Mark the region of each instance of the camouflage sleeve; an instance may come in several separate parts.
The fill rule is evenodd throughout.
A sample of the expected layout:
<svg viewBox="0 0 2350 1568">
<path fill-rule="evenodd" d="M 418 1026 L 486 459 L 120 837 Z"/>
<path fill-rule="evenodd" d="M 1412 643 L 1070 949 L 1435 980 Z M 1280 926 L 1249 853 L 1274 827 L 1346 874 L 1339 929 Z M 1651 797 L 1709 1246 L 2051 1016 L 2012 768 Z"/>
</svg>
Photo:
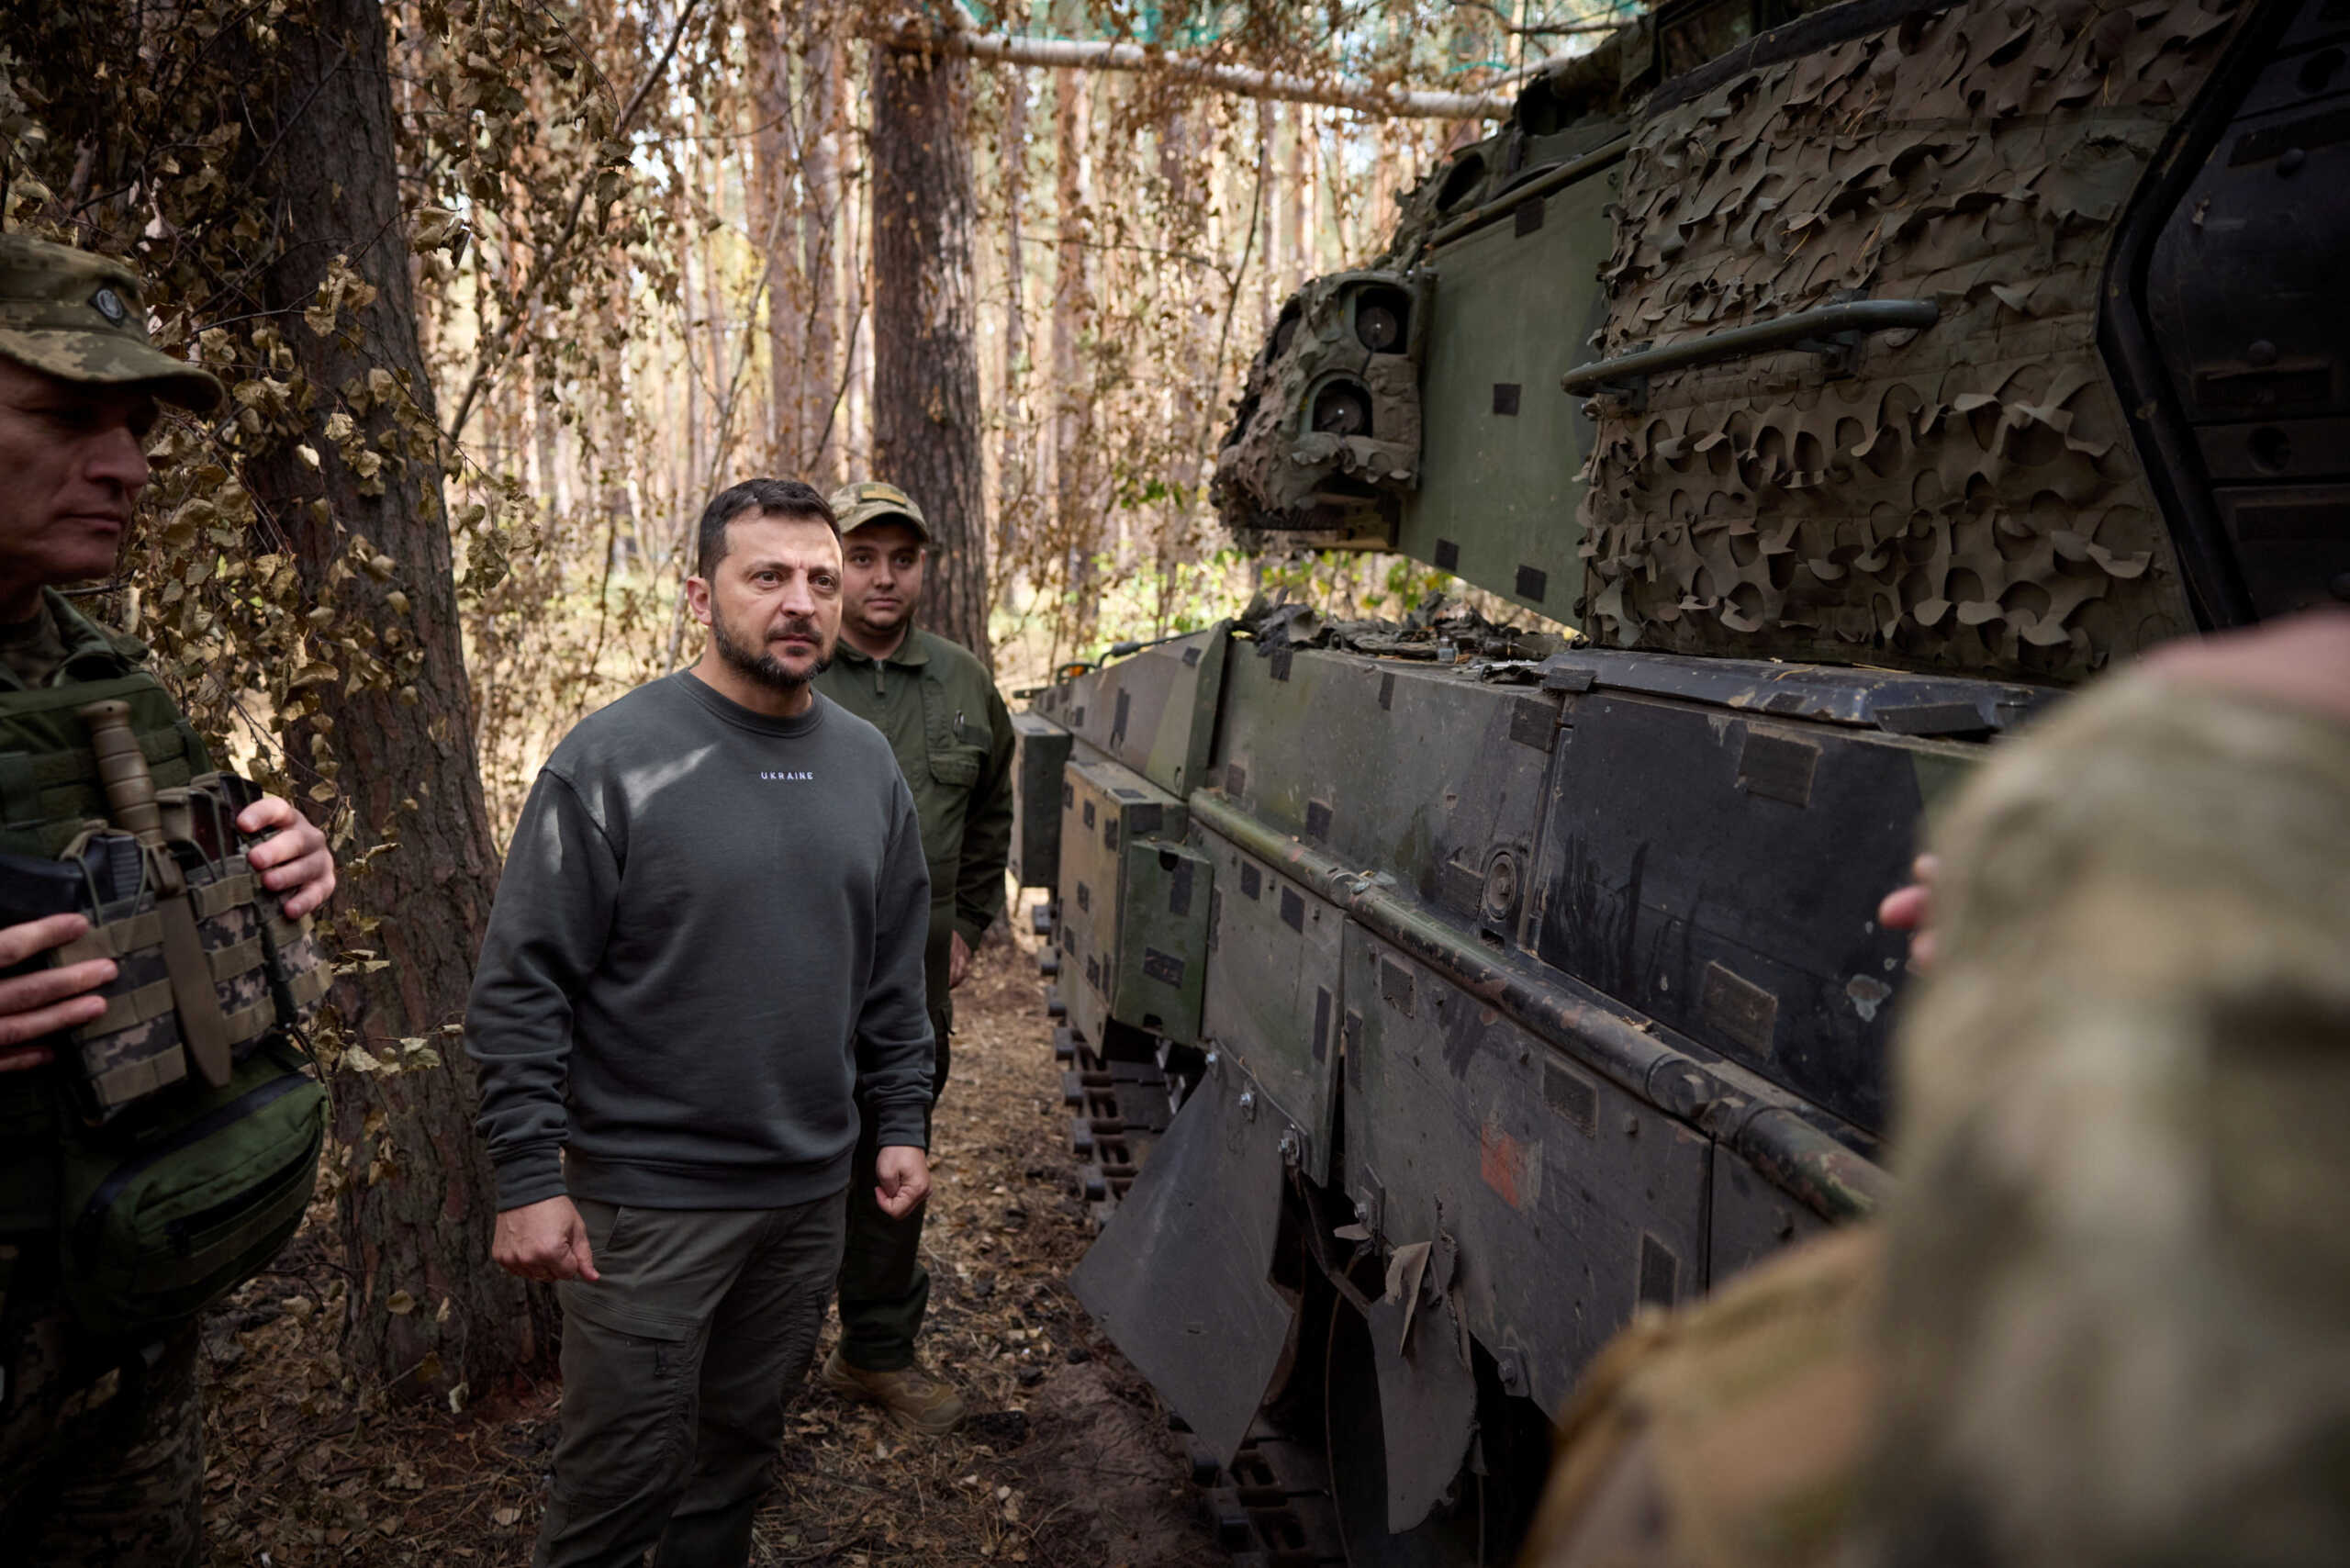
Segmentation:
<svg viewBox="0 0 2350 1568">
<path fill-rule="evenodd" d="M 1865 1417 L 1875 1391 L 1878 1360 L 1867 1336 L 1880 1276 L 1882 1233 L 1867 1224 L 1824 1235 L 1729 1280 L 1711 1296 L 1667 1314 L 1638 1315 L 1583 1372 L 1559 1419 L 1557 1458 L 1519 1563 L 1521 1568 L 1847 1568 L 1841 1551 L 1853 1476 L 1864 1461 Z"/>
<path fill-rule="evenodd" d="M 565 1095 L 572 1038 L 573 1001 L 602 956 L 619 886 L 619 862 L 611 846 L 567 783 L 552 771 L 541 771 L 521 813 L 502 874 L 467 1006 L 464 1046 L 476 1065 L 481 1101 L 477 1124 L 496 1169 L 500 1211 L 565 1194 L 560 1151 L 569 1131 Z"/>
<path fill-rule="evenodd" d="M 1015 732 L 1002 695 L 990 685 L 987 695 L 991 743 L 987 767 L 976 787 L 965 831 L 956 891 L 955 928 L 975 950 L 990 926 L 1002 915 L 1005 906 L 1005 876 L 1013 834 Z"/>
<path fill-rule="evenodd" d="M 2350 1233 L 2338 1220 L 2350 1166 L 2341 1112 L 2350 1092 L 2350 723 L 2137 674 L 2077 696 L 1987 763 L 1934 837 L 1943 869 L 1934 888 L 1938 958 L 1897 1041 L 1904 1100 L 1883 1321 L 1896 1355 L 1869 1511 L 1872 1562 L 1885 1568 L 1943 1562 L 1950 1539 L 1977 1540 L 1986 1561 L 2138 1562 L 2153 1541 L 2179 1562 L 2219 1560 L 2254 1538 L 2278 1562 L 2338 1557 L 2350 1514 L 2337 1468 L 2322 1462 L 2350 1428 L 2350 1382 L 2312 1379 L 2350 1340 Z"/>
</svg>

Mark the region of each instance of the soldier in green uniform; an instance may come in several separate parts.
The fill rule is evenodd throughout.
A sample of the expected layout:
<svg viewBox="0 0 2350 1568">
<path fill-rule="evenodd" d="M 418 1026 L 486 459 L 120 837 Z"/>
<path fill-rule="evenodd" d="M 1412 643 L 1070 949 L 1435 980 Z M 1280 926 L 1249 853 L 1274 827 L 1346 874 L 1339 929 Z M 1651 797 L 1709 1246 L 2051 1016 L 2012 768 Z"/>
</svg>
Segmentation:
<svg viewBox="0 0 2350 1568">
<path fill-rule="evenodd" d="M 0 235 L 0 852 L 50 857 L 83 820 L 107 814 L 89 757 L 58 750 L 39 720 L 85 685 L 128 697 L 156 781 L 169 786 L 209 768 L 202 745 L 143 670 L 144 644 L 103 630 L 76 611 L 55 585 L 109 577 L 149 469 L 141 445 L 162 400 L 202 409 L 218 403 L 222 389 L 210 375 L 151 346 L 137 276 L 116 262 L 18 235 Z M 99 958 L 0 980 L 0 1555 L 46 1565 L 186 1565 L 199 1560 L 202 1460 L 196 1332 L 192 1321 L 153 1342 L 106 1341 L 85 1332 L 62 1305 L 55 1172 L 64 1113 L 46 1036 L 99 1019 L 108 1004 L 93 991 L 116 978 L 116 961 Z M 247 833 L 277 832 L 249 858 L 291 918 L 309 913 L 333 890 L 335 874 L 323 835 L 281 799 L 261 799 L 238 822 Z M 84 936 L 90 924 L 76 913 L 0 926 L 0 974 Z"/>
<path fill-rule="evenodd" d="M 914 500 L 891 485 L 869 482 L 845 486 L 830 498 L 844 535 L 843 628 L 836 658 L 815 683 L 822 694 L 877 726 L 890 741 L 916 802 L 933 894 L 925 976 L 940 1092 L 946 1082 L 952 988 L 963 981 L 973 951 L 1005 906 L 1004 877 L 1011 842 L 1014 731 L 987 667 L 964 647 L 913 625 L 924 584 L 930 532 Z M 961 1396 L 922 1367 L 913 1351 L 930 1286 L 918 1257 L 923 1211 L 892 1220 L 871 1199 L 874 1145 L 869 1116 L 850 1187 L 851 1210 L 839 1289 L 842 1341 L 822 1369 L 825 1383 L 845 1395 L 874 1400 L 910 1429 L 934 1434 L 951 1430 L 964 1415 Z"/>
</svg>

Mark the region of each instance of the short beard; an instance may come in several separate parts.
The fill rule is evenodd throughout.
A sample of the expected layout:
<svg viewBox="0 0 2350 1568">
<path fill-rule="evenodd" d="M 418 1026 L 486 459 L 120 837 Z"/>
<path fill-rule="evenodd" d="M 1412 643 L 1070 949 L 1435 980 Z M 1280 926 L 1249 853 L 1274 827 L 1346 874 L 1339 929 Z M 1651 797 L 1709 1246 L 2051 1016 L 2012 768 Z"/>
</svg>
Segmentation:
<svg viewBox="0 0 2350 1568">
<path fill-rule="evenodd" d="M 733 638 L 722 618 L 713 615 L 710 624 L 713 644 L 722 660 L 742 675 L 772 689 L 789 694 L 805 688 L 813 677 L 823 672 L 832 663 L 830 656 L 820 656 L 804 675 L 794 673 L 780 663 L 771 652 L 755 652 Z M 821 644 L 821 639 L 812 622 L 798 621 L 784 629 L 806 635 Z"/>
</svg>

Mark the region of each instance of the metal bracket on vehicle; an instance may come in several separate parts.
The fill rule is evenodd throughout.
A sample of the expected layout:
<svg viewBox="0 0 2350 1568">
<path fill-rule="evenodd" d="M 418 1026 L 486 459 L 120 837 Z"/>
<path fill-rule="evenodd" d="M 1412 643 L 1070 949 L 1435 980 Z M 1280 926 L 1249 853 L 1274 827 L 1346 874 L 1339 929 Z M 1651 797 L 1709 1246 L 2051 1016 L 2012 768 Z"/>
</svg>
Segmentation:
<svg viewBox="0 0 2350 1568">
<path fill-rule="evenodd" d="M 1367 1165 L 1360 1166 L 1360 1176 L 1353 1185 L 1355 1219 L 1374 1238 L 1381 1236 L 1384 1197 L 1383 1190 L 1375 1174 Z"/>
<path fill-rule="evenodd" d="M 1583 409 L 1586 418 L 1600 418 L 1603 399 L 1618 401 L 1630 414 L 1645 411 L 1651 376 L 1768 353 L 1796 351 L 1821 355 L 1823 374 L 1832 378 L 1852 374 L 1863 339 L 1877 332 L 1930 328 L 1939 320 L 1940 307 L 1932 301 L 1850 299 L 1658 347 L 1648 347 L 1570 370 L 1560 380 L 1566 394 L 1589 398 Z"/>
</svg>

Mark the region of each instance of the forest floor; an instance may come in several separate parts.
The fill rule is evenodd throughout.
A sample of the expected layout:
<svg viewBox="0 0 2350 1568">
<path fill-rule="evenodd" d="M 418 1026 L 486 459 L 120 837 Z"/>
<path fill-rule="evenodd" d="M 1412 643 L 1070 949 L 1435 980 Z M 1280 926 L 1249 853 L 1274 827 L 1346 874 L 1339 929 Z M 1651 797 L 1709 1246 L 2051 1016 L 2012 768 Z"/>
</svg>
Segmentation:
<svg viewBox="0 0 2350 1568">
<path fill-rule="evenodd" d="M 953 1080 L 937 1115 L 934 1191 L 923 1250 L 934 1285 L 923 1354 L 963 1386 L 974 1413 L 961 1432 L 941 1440 L 912 1438 L 811 1383 L 793 1406 L 777 1488 L 759 1517 L 754 1563 L 845 1568 L 1018 1562 L 1046 1568 L 1203 1568 L 1219 1562 L 1175 1435 L 1147 1388 L 1093 1327 L 1065 1285 L 1091 1235 L 1078 1197 L 1032 937 L 1016 944 L 990 943 L 957 997 Z M 207 1320 L 207 1528 L 213 1566 L 452 1563 L 517 1568 L 529 1562 L 557 1428 L 554 1381 L 499 1392 L 459 1414 L 369 1401 L 344 1377 L 334 1348 L 340 1327 L 330 1227 L 316 1226 Z"/>
</svg>

